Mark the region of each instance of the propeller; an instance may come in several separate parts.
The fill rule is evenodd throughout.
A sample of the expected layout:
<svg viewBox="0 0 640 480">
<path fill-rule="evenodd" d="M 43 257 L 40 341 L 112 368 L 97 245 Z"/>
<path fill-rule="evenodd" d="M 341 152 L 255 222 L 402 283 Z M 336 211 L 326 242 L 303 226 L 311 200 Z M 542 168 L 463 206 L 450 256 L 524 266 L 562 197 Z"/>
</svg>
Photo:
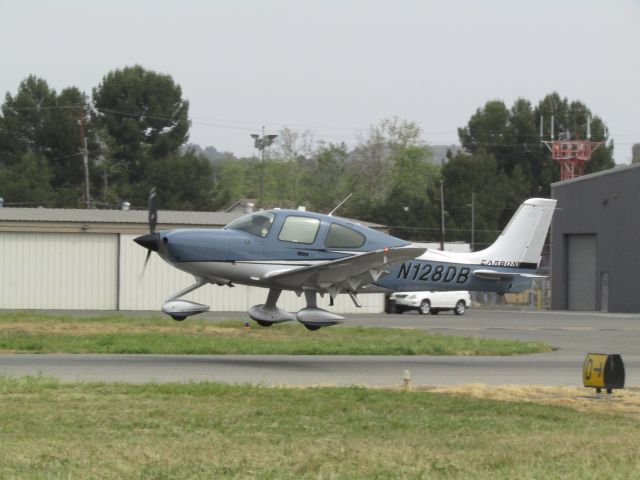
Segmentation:
<svg viewBox="0 0 640 480">
<path fill-rule="evenodd" d="M 157 224 L 157 196 L 156 189 L 154 186 L 150 192 L 148 204 L 148 214 L 149 234 L 144 235 L 136 238 L 134 241 L 148 250 L 148 252 L 144 263 L 143 272 L 145 271 L 150 257 L 153 251 L 158 252 L 160 240 L 159 236 L 155 231 Z"/>
<path fill-rule="evenodd" d="M 149 211 L 148 216 L 148 220 L 150 233 L 154 233 L 157 225 L 157 197 L 156 188 L 152 187 L 149 197 L 148 204 L 148 209 Z"/>
</svg>

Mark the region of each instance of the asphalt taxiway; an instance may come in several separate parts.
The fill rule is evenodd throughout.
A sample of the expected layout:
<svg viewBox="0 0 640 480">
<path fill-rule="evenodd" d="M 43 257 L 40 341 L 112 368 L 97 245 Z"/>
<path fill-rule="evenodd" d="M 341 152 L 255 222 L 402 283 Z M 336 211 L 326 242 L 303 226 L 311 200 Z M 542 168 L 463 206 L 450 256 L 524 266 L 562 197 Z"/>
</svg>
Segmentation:
<svg viewBox="0 0 640 480">
<path fill-rule="evenodd" d="M 141 382 L 196 381 L 218 381 L 241 384 L 286 385 L 355 385 L 387 386 L 401 384 L 405 369 L 410 372 L 414 385 L 447 385 L 477 383 L 499 385 L 512 384 L 581 386 L 583 361 L 587 353 L 620 353 L 625 363 L 627 385 L 640 385 L 640 315 L 568 312 L 522 312 L 491 310 L 470 310 L 463 317 L 447 313 L 425 316 L 415 314 L 389 315 L 349 315 L 348 325 L 387 326 L 424 329 L 443 334 L 546 341 L 558 349 L 551 353 L 505 357 L 387 356 L 192 355 L 136 355 L 0 354 L 0 373 L 15 376 L 43 374 L 64 380 Z M 209 313 L 205 316 L 213 321 L 224 318 L 244 318 L 243 313 Z"/>
</svg>

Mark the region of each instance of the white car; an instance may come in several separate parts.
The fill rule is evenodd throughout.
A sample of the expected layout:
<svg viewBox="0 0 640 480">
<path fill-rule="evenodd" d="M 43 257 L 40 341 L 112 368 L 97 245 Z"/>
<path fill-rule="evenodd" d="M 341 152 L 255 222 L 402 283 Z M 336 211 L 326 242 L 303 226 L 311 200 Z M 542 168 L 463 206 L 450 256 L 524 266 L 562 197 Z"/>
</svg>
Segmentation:
<svg viewBox="0 0 640 480">
<path fill-rule="evenodd" d="M 395 301 L 395 310 L 398 314 L 408 310 L 416 310 L 421 314 L 437 314 L 442 311 L 451 310 L 457 315 L 463 315 L 471 303 L 470 295 L 468 291 L 419 291 L 415 292 L 400 292 L 391 294 L 389 300 Z"/>
</svg>

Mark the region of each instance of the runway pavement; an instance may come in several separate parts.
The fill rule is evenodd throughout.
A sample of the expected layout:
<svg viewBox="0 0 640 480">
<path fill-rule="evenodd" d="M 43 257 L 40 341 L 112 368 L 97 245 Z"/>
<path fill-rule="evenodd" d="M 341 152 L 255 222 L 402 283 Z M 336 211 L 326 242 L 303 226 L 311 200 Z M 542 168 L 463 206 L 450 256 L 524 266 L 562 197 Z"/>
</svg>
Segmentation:
<svg viewBox="0 0 640 480">
<path fill-rule="evenodd" d="M 439 315 L 425 316 L 414 314 L 392 315 L 351 315 L 347 324 L 419 328 L 445 334 L 546 341 L 558 348 L 555 352 L 512 357 L 370 356 L 230 356 L 152 355 L 54 355 L 0 354 L 0 373 L 19 376 L 41 374 L 66 380 L 143 382 L 150 381 L 200 381 L 204 380 L 271 385 L 361 385 L 385 386 L 401 384 L 404 370 L 408 369 L 416 385 L 446 385 L 476 383 L 494 384 L 581 385 L 582 364 L 588 352 L 620 353 L 625 361 L 627 385 L 640 385 L 640 315 L 563 312 L 523 312 L 470 310 L 463 317 L 443 312 Z M 242 313 L 207 313 L 206 317 L 214 321 L 224 318 L 245 318 Z"/>
</svg>

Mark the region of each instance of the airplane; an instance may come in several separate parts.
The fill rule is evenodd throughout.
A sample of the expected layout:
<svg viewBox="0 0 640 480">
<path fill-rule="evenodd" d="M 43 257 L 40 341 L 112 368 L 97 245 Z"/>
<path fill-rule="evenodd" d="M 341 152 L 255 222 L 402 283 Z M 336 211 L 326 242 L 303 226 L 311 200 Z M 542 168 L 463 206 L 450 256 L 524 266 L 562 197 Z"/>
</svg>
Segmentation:
<svg viewBox="0 0 640 480">
<path fill-rule="evenodd" d="M 269 288 L 266 303 L 250 307 L 248 315 L 261 326 L 296 320 L 310 330 L 342 323 L 346 318 L 317 306 L 317 295 L 330 295 L 330 306 L 337 294 L 347 294 L 359 308 L 358 294 L 403 291 L 419 291 L 465 290 L 503 293 L 523 291 L 534 278 L 545 278 L 535 274 L 557 200 L 534 198 L 524 201 L 495 242 L 484 250 L 466 253 L 450 252 L 430 249 L 364 226 L 352 220 L 333 216 L 336 209 L 329 214 L 283 209 L 270 209 L 247 214 L 219 229 L 180 229 L 155 232 L 157 218 L 156 195 L 152 190 L 149 202 L 149 233 L 135 238 L 135 242 L 148 250 L 145 265 L 153 251 L 171 265 L 194 276 L 196 283 L 170 297 L 162 306 L 162 311 L 178 321 L 208 310 L 209 306 L 180 298 L 207 284 L 232 287 L 237 284 Z M 306 307 L 293 314 L 276 306 L 282 290 L 289 290 L 305 296 Z"/>
</svg>

